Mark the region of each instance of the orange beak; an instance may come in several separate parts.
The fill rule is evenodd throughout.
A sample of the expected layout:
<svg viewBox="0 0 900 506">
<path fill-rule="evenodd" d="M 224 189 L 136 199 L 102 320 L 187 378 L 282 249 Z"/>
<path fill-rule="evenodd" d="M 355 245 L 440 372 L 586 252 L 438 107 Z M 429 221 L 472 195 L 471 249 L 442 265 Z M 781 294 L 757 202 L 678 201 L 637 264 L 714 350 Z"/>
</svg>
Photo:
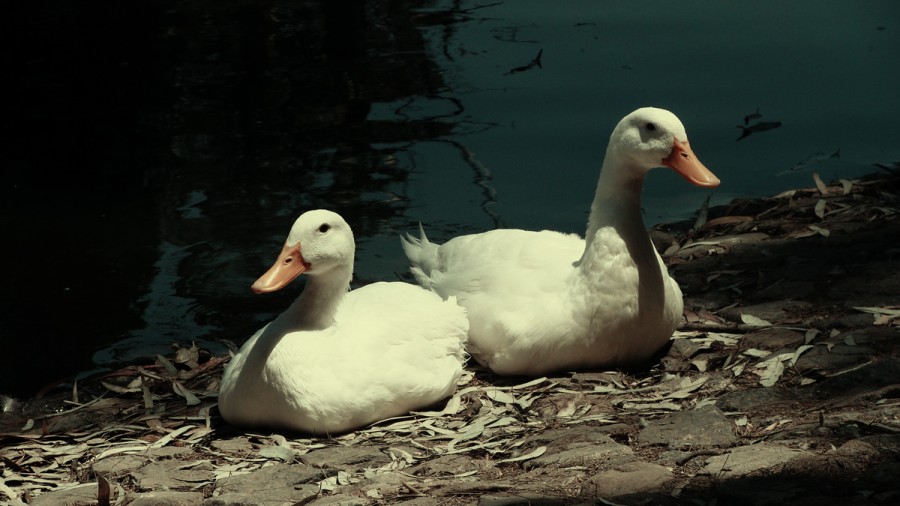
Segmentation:
<svg viewBox="0 0 900 506">
<path fill-rule="evenodd" d="M 716 187 L 720 184 L 720 180 L 699 161 L 691 149 L 688 142 L 682 142 L 675 138 L 671 153 L 662 160 L 662 165 L 672 168 L 688 181 L 696 186 L 712 188 Z"/>
<path fill-rule="evenodd" d="M 293 246 L 285 245 L 281 253 L 273 265 L 269 270 L 253 283 L 251 288 L 256 294 L 276 291 L 282 288 L 288 284 L 298 276 L 310 268 L 303 258 L 301 252 L 300 243 Z"/>
</svg>

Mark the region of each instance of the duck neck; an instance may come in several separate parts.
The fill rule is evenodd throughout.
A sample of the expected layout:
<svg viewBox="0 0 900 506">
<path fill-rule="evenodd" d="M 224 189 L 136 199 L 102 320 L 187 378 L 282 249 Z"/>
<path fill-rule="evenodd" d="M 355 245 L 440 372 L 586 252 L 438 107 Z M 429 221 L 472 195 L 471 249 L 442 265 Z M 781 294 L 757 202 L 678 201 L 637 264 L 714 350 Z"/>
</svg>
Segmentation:
<svg viewBox="0 0 900 506">
<path fill-rule="evenodd" d="M 352 267 L 337 266 L 325 273 L 308 276 L 305 288 L 301 294 L 279 318 L 284 318 L 290 331 L 311 331 L 322 330 L 334 324 L 336 314 L 341 302 L 349 289 L 349 284 L 352 277 Z"/>
<path fill-rule="evenodd" d="M 630 167 L 629 161 L 618 159 L 615 154 L 608 152 L 601 171 L 592 205 L 585 240 L 589 249 L 599 229 L 612 226 L 626 242 L 649 242 L 641 214 L 640 197 L 645 177 L 645 171 L 638 166 Z"/>
<path fill-rule="evenodd" d="M 352 274 L 352 266 L 347 268 L 338 266 L 326 273 L 307 277 L 304 289 L 294 302 L 262 331 L 247 358 L 249 368 L 263 369 L 276 345 L 289 333 L 296 332 L 324 330 L 334 324 L 337 311 L 343 298 L 347 292 Z"/>
</svg>

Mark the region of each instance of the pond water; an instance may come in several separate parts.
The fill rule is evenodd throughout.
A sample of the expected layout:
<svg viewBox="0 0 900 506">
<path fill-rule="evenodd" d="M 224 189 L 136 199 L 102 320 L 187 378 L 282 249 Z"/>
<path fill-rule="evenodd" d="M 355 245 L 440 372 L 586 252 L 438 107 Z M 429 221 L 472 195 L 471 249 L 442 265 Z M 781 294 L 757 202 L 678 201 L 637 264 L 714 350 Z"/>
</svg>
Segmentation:
<svg viewBox="0 0 900 506">
<path fill-rule="evenodd" d="M 238 344 L 288 304 L 300 287 L 255 297 L 248 287 L 273 261 L 296 215 L 323 206 L 340 212 L 354 229 L 358 245 L 355 284 L 399 279 L 407 270 L 397 237 L 422 222 L 435 240 L 503 226 L 582 233 L 609 132 L 623 115 L 645 104 L 670 109 L 684 121 L 695 152 L 724 183 L 713 191 L 693 188 L 668 171 L 656 170 L 648 177 L 643 198 L 646 225 L 686 218 L 710 195 L 713 204 L 810 184 L 813 171 L 827 179 L 862 175 L 900 160 L 900 65 L 900 3 L 892 1 L 628 2 L 603 1 L 425 2 L 166 0 L 142 3 L 102 1 L 21 3 L 9 15 L 22 23 L 6 31 L 15 92 L 7 98 L 8 168 L 3 187 L 7 282 L 4 286 L 0 391 L 24 396 L 55 380 L 167 351 L 172 341 L 195 342 L 221 353 L 224 339 Z"/>
</svg>

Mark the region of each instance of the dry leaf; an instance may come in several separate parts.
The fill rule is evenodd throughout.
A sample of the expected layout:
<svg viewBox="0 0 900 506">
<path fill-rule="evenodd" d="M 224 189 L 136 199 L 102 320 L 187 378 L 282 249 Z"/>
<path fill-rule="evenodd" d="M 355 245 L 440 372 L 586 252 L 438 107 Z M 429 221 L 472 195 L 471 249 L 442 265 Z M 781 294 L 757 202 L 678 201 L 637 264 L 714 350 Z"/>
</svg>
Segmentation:
<svg viewBox="0 0 900 506">
<path fill-rule="evenodd" d="M 498 389 L 494 388 L 488 388 L 484 390 L 486 396 L 490 399 L 494 401 L 499 402 L 506 404 L 511 404 L 515 403 L 515 399 L 510 395 Z"/>
<path fill-rule="evenodd" d="M 810 329 L 806 331 L 805 336 L 805 340 L 804 344 L 808 344 L 815 339 L 815 337 L 821 332 L 817 329 Z"/>
<path fill-rule="evenodd" d="M 765 387 L 769 387 L 774 386 L 783 373 L 784 369 L 783 361 L 776 359 L 769 361 L 765 370 L 757 373 L 760 377 L 760 384 Z"/>
<path fill-rule="evenodd" d="M 748 325 L 758 327 L 769 326 L 773 325 L 771 323 L 763 319 L 746 313 L 741 313 L 741 319 L 743 323 Z"/>
<path fill-rule="evenodd" d="M 178 372 L 177 368 L 165 357 L 159 354 L 156 355 L 158 362 L 162 365 L 166 372 L 167 373 L 172 376 L 176 376 Z"/>
<path fill-rule="evenodd" d="M 261 456 L 270 459 L 276 459 L 286 463 L 291 463 L 295 457 L 292 449 L 277 445 L 279 446 L 267 446 L 260 449 L 259 454 Z"/>
<path fill-rule="evenodd" d="M 173 381 L 173 390 L 179 395 L 185 398 L 187 405 L 191 406 L 196 405 L 201 403 L 200 399 L 195 396 L 192 392 L 178 381 Z"/>
<path fill-rule="evenodd" d="M 831 232 L 827 229 L 814 225 L 808 225 L 808 228 L 813 231 L 823 236 L 824 237 L 829 237 Z"/>
<path fill-rule="evenodd" d="M 851 193 L 853 184 L 852 181 L 845 179 L 839 179 L 839 180 L 842 185 L 843 195 L 848 195 Z"/>
<path fill-rule="evenodd" d="M 819 192 L 823 195 L 827 195 L 828 191 L 827 192 L 827 187 L 821 179 L 818 173 L 813 173 L 813 177 L 815 185 Z"/>
<path fill-rule="evenodd" d="M 819 199 L 815 206 L 814 211 L 817 217 L 824 220 L 826 203 L 825 199 Z"/>
<path fill-rule="evenodd" d="M 516 457 L 509 458 L 496 461 L 498 463 L 502 463 L 515 462 L 527 460 L 531 459 L 536 458 L 542 455 L 546 452 L 547 448 L 546 446 L 541 446 L 527 454 Z"/>
<path fill-rule="evenodd" d="M 771 355 L 771 352 L 754 348 L 750 348 L 743 351 L 742 354 L 749 356 L 758 358 L 762 358 Z"/>
<path fill-rule="evenodd" d="M 107 480 L 101 476 L 97 476 L 98 488 L 98 506 L 110 506 L 110 488 L 109 484 Z"/>
</svg>

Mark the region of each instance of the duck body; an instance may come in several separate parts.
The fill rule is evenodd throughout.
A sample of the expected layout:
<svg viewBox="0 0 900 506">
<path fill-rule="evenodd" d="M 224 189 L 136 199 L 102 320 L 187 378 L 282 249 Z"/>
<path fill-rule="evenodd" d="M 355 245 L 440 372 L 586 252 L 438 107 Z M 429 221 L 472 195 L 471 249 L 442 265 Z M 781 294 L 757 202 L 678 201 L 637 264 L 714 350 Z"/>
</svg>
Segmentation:
<svg viewBox="0 0 900 506">
<path fill-rule="evenodd" d="M 310 261 L 316 247 L 311 240 L 302 248 L 311 252 L 284 263 L 285 252 L 292 248 L 287 245 L 273 268 L 309 263 L 310 278 L 302 294 L 290 307 L 249 339 L 227 366 L 220 385 L 219 411 L 230 424 L 255 427 L 283 428 L 315 434 L 327 434 L 343 432 L 430 405 L 452 394 L 463 369 L 468 325 L 464 310 L 454 302 L 406 283 L 374 283 L 347 293 L 348 271 L 340 265 L 319 267 L 325 262 Z M 270 271 L 254 285 L 266 291 L 284 275 Z M 335 220 L 332 212 L 312 212 L 315 226 L 324 219 Z M 331 224 L 328 233 L 339 233 L 340 225 Z M 322 274 L 313 274 L 318 269 L 326 269 Z"/>
<path fill-rule="evenodd" d="M 719 182 L 692 154 L 679 119 L 667 111 L 645 107 L 625 117 L 613 132 L 597 188 L 585 237 L 555 232 L 502 229 L 454 238 L 441 245 L 429 242 L 422 230 L 418 238 L 404 237 L 403 246 L 418 284 L 444 297 L 455 297 L 468 312 L 470 324 L 468 347 L 472 357 L 498 374 L 536 376 L 559 370 L 625 367 L 645 362 L 668 341 L 681 319 L 683 305 L 681 289 L 671 277 L 644 228 L 640 208 L 640 193 L 647 170 L 658 165 L 672 166 L 695 184 L 714 187 Z"/>
</svg>

